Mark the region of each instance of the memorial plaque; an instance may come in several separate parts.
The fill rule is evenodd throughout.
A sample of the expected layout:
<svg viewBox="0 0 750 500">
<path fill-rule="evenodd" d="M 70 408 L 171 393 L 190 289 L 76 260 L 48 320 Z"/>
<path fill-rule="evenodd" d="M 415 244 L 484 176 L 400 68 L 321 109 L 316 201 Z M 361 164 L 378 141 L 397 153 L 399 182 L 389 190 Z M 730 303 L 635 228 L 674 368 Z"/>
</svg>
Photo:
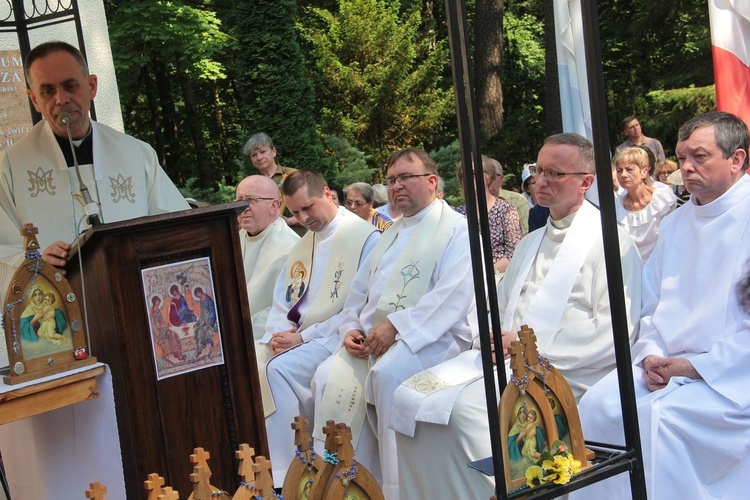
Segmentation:
<svg viewBox="0 0 750 500">
<path fill-rule="evenodd" d="M 30 109 L 29 100 L 26 93 L 26 83 L 20 50 L 0 50 L 0 104 L 0 149 L 4 149 L 16 142 L 32 128 L 33 124 Z"/>
</svg>

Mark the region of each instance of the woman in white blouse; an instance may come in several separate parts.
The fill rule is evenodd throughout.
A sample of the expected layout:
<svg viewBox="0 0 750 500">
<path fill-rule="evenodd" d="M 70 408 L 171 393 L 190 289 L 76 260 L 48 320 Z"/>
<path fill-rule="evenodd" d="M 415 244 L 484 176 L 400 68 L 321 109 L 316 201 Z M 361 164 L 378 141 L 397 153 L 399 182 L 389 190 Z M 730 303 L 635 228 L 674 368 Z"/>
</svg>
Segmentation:
<svg viewBox="0 0 750 500">
<path fill-rule="evenodd" d="M 656 188 L 651 185 L 651 180 L 649 176 L 649 163 L 647 153 L 641 148 L 632 147 L 622 150 L 613 157 L 612 162 L 620 186 L 628 191 L 615 200 L 617 220 L 630 234 L 639 250 L 642 260 L 645 262 L 653 250 L 657 240 L 659 222 L 676 207 L 676 197 L 668 186 Z"/>
</svg>

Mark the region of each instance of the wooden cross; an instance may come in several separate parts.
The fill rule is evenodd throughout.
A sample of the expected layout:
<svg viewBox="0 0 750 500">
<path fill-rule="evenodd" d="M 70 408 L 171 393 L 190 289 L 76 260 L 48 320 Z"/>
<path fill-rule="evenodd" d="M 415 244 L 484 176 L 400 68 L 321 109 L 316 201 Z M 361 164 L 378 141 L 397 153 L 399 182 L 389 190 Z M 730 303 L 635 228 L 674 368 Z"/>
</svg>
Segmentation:
<svg viewBox="0 0 750 500">
<path fill-rule="evenodd" d="M 190 462 L 198 466 L 200 466 L 206 469 L 209 479 L 212 474 L 207 462 L 210 458 L 210 452 L 205 451 L 202 447 L 194 448 L 194 453 L 190 455 Z"/>
<path fill-rule="evenodd" d="M 271 462 L 267 460 L 264 456 L 257 456 L 252 466 L 253 471 L 256 475 L 256 480 L 255 482 L 256 490 L 255 497 L 263 498 L 267 495 L 274 493 L 273 486 L 273 478 L 270 471 L 272 466 Z"/>
<path fill-rule="evenodd" d="M 85 492 L 85 498 L 93 500 L 105 500 L 104 494 L 108 493 L 107 492 L 107 488 L 98 482 L 90 483 L 90 489 Z"/>
<path fill-rule="evenodd" d="M 509 348 L 510 358 L 510 366 L 513 372 L 513 376 L 516 380 L 520 381 L 524 379 L 524 375 L 526 371 L 523 353 L 524 351 L 523 345 L 518 341 L 512 341 Z"/>
<path fill-rule="evenodd" d="M 339 459 L 339 463 L 346 466 L 350 466 L 352 464 L 354 457 L 354 451 L 351 443 L 352 437 L 351 428 L 343 424 L 339 424 L 334 440 L 337 446 L 337 458 Z"/>
<path fill-rule="evenodd" d="M 193 485 L 193 491 L 189 498 L 197 500 L 201 500 L 210 498 L 212 489 L 209 480 L 211 476 L 210 472 L 207 469 L 200 465 L 196 465 L 194 468 L 194 472 L 190 474 L 190 480 Z"/>
<path fill-rule="evenodd" d="M 24 238 L 24 246 L 26 251 L 34 251 L 39 249 L 39 245 L 38 241 L 36 237 L 39 231 L 32 223 L 25 223 L 22 227 L 20 233 Z"/>
<path fill-rule="evenodd" d="M 179 500 L 179 493 L 171 488 L 172 487 L 164 487 L 163 490 L 162 494 L 160 494 L 157 498 L 157 500 Z"/>
<path fill-rule="evenodd" d="M 242 443 L 235 453 L 235 457 L 239 460 L 238 474 L 243 482 L 250 483 L 255 480 L 255 475 L 252 468 L 254 452 L 254 448 L 252 448 L 247 444 Z"/>
<path fill-rule="evenodd" d="M 328 420 L 324 428 L 323 427 L 323 432 L 326 436 L 325 443 L 325 449 L 330 452 L 332 452 L 335 445 L 334 440 L 336 433 L 336 423 L 332 420 Z"/>
<path fill-rule="evenodd" d="M 538 365 L 538 352 L 536 344 L 536 337 L 533 330 L 524 324 L 519 332 L 519 338 L 524 347 L 526 363 L 530 366 Z"/>
<path fill-rule="evenodd" d="M 165 483 L 164 478 L 160 476 L 156 472 L 148 475 L 149 479 L 144 481 L 144 485 L 145 489 L 149 492 L 148 496 L 148 500 L 157 500 L 159 495 L 163 493 L 162 487 Z"/>
<path fill-rule="evenodd" d="M 295 430 L 295 435 L 294 442 L 298 450 L 303 453 L 309 450 L 311 446 L 311 438 L 307 429 L 309 424 L 308 420 L 301 416 L 296 416 L 294 419 L 294 423 L 291 424 L 292 429 Z"/>
</svg>

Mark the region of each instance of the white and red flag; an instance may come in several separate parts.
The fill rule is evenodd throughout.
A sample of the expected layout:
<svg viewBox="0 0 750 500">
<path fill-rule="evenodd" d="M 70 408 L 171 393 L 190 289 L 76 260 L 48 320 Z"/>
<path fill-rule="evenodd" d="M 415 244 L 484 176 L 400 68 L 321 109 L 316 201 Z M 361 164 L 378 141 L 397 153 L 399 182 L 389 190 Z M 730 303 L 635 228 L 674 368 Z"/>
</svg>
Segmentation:
<svg viewBox="0 0 750 500">
<path fill-rule="evenodd" d="M 717 110 L 730 112 L 741 118 L 750 128 L 750 0 L 709 0 L 709 10 L 717 106 Z"/>
</svg>

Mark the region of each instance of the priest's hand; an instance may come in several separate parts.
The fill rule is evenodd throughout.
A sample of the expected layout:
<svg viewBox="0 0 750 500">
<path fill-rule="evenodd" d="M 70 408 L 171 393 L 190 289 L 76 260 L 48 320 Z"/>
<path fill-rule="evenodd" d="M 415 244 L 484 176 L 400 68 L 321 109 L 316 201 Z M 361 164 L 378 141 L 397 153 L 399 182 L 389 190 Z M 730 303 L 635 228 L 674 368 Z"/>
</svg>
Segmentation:
<svg viewBox="0 0 750 500">
<path fill-rule="evenodd" d="M 66 258 L 71 248 L 71 244 L 61 241 L 57 241 L 48 246 L 42 253 L 42 259 L 55 267 L 62 268 L 67 264 Z M 64 268 L 61 273 L 65 274 Z"/>
<path fill-rule="evenodd" d="M 642 360 L 642 365 L 644 372 L 644 378 L 650 391 L 654 391 L 664 388 L 672 377 L 681 376 L 696 379 L 702 378 L 687 358 L 674 357 L 666 358 L 655 355 L 650 355 Z"/>
<path fill-rule="evenodd" d="M 378 357 L 385 353 L 395 342 L 395 338 L 398 332 L 390 321 L 386 320 L 380 325 L 372 329 L 368 335 L 364 343 L 364 346 L 369 349 L 372 355 Z"/>
<path fill-rule="evenodd" d="M 369 357 L 370 353 L 369 349 L 364 346 L 365 337 L 362 331 L 356 330 L 350 330 L 343 339 L 343 344 L 348 353 L 354 357 L 365 358 L 365 359 Z"/>
<path fill-rule="evenodd" d="M 278 354 L 298 344 L 302 343 L 303 340 L 301 334 L 297 332 L 297 328 L 295 327 L 286 331 L 274 333 L 272 336 L 270 345 L 274 353 Z"/>
</svg>

